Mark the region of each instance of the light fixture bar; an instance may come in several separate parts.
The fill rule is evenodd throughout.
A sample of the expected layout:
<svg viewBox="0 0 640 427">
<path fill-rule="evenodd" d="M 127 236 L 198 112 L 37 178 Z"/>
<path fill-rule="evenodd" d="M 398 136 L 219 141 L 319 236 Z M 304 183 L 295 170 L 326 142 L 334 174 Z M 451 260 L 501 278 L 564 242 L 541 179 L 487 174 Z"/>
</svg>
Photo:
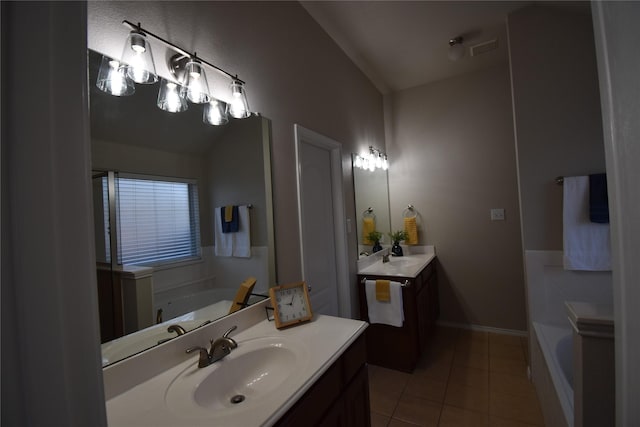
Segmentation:
<svg viewBox="0 0 640 427">
<path fill-rule="evenodd" d="M 185 50 L 147 30 L 141 27 L 140 23 L 134 24 L 127 20 L 123 20 L 122 23 L 126 26 L 133 30 L 137 30 L 159 41 L 165 45 L 171 48 L 182 55 L 186 57 L 197 58 L 200 62 L 205 64 L 230 78 L 239 82 L 242 84 L 245 84 L 245 82 L 237 77 L 237 75 L 234 75 L 215 65 L 197 56 L 194 51 L 193 54 Z"/>
</svg>

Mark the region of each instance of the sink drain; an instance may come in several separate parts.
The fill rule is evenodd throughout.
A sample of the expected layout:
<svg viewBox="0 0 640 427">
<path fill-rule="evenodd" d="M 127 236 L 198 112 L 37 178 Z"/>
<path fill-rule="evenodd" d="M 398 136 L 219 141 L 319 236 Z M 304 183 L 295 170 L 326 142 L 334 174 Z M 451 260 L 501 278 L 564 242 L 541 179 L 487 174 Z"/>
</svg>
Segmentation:
<svg viewBox="0 0 640 427">
<path fill-rule="evenodd" d="M 238 404 L 244 401 L 245 400 L 245 396 L 243 395 L 236 395 L 232 397 L 231 396 L 230 402 L 233 404 Z"/>
</svg>

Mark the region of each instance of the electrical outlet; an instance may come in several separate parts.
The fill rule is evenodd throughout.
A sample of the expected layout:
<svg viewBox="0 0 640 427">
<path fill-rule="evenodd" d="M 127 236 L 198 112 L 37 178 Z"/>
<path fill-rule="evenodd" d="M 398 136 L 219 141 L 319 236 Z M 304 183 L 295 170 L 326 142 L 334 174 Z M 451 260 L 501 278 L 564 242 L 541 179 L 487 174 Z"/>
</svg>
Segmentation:
<svg viewBox="0 0 640 427">
<path fill-rule="evenodd" d="M 491 220 L 494 221 L 501 221 L 505 220 L 505 210 L 501 208 L 497 209 L 491 209 L 490 212 Z"/>
</svg>

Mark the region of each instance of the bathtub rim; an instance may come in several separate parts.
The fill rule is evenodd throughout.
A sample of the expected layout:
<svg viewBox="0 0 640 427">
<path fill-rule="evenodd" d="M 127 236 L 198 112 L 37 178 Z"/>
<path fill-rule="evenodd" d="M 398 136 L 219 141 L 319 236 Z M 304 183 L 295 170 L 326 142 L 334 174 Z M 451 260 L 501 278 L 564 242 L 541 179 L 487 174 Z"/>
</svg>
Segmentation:
<svg viewBox="0 0 640 427">
<path fill-rule="evenodd" d="M 561 338 L 568 336 L 572 336 L 573 332 L 570 326 L 561 326 L 542 323 L 533 321 L 532 324 L 535 337 L 543 354 L 544 360 L 550 376 L 566 421 L 568 426 L 574 426 L 574 393 L 573 388 L 569 383 L 562 369 L 556 356 L 556 347 Z"/>
</svg>

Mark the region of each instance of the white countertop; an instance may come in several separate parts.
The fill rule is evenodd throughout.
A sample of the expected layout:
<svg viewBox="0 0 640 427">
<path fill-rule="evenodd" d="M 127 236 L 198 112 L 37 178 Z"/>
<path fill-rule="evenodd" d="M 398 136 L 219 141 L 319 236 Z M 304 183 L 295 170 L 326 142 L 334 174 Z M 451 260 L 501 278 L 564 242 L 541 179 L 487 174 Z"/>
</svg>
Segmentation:
<svg viewBox="0 0 640 427">
<path fill-rule="evenodd" d="M 114 396 L 106 402 L 108 426 L 209 426 L 213 425 L 236 426 L 270 426 L 289 410 L 293 405 L 341 355 L 368 326 L 365 322 L 322 315 L 318 315 L 310 322 L 287 329 L 277 330 L 273 322 L 264 320 L 231 336 L 238 342 L 238 349 L 256 340 L 271 337 L 278 339 L 295 341 L 296 345 L 304 348 L 302 360 L 295 361 L 299 373 L 275 392 L 271 393 L 250 410 L 243 410 L 242 404 L 218 417 L 214 411 L 175 411 L 175 405 L 167 405 L 166 400 L 167 389 L 173 380 L 188 370 L 205 373 L 217 364 L 217 368 L 222 368 L 226 358 L 206 368 L 194 369 L 198 358 L 197 354 L 182 362 L 120 394 Z M 232 351 L 228 358 L 234 356 Z"/>
<path fill-rule="evenodd" d="M 413 253 L 398 257 L 389 256 L 389 262 L 383 263 L 382 256 L 375 254 L 361 261 L 358 261 L 358 275 L 364 275 L 381 276 L 404 277 L 415 278 L 435 257 L 435 250 L 433 246 L 426 246 L 421 249 L 419 253 Z"/>
</svg>

